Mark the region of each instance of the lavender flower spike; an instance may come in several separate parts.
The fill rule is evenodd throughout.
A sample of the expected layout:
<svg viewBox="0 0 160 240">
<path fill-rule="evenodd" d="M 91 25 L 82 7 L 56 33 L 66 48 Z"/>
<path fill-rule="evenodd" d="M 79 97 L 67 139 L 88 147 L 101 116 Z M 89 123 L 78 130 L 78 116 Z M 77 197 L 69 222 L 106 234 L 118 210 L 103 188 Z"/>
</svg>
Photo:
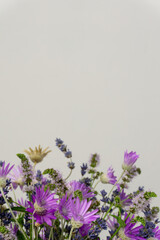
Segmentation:
<svg viewBox="0 0 160 240">
<path fill-rule="evenodd" d="M 114 171 L 112 167 L 109 167 L 106 174 L 103 173 L 100 177 L 100 179 L 102 183 L 106 183 L 107 185 L 107 183 L 115 185 L 113 184 L 115 184 L 117 180 L 116 176 L 114 176 Z"/>
<path fill-rule="evenodd" d="M 137 152 L 132 152 L 128 153 L 127 149 L 124 154 L 124 161 L 122 165 L 123 170 L 130 170 L 139 157 L 140 156 L 135 153 Z"/>
</svg>

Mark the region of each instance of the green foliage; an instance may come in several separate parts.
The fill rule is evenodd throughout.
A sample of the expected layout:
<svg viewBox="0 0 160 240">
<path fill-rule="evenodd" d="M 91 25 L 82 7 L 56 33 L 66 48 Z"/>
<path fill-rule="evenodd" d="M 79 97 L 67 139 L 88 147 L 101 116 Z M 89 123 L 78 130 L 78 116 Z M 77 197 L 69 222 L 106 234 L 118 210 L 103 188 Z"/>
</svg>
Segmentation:
<svg viewBox="0 0 160 240">
<path fill-rule="evenodd" d="M 22 212 L 26 212 L 24 207 L 20 206 L 21 207 L 12 207 L 11 209 L 14 211 Z"/>
<path fill-rule="evenodd" d="M 132 220 L 131 222 L 135 222 L 133 223 L 140 222 L 144 227 L 146 223 L 146 222 L 144 218 L 139 216 L 137 216 L 133 219 Z"/>
<path fill-rule="evenodd" d="M 121 216 L 111 215 L 112 217 L 116 218 L 118 223 L 119 223 L 120 227 L 125 227 L 126 226 L 125 221 L 121 219 Z"/>
<path fill-rule="evenodd" d="M 136 170 L 139 175 L 141 174 L 141 170 L 142 169 L 138 168 Z"/>
<path fill-rule="evenodd" d="M 3 234 L 5 234 L 9 232 L 10 231 L 3 226 L 0 226 L 0 232 Z"/>
<path fill-rule="evenodd" d="M 53 168 L 52 169 L 48 169 L 44 170 L 43 175 L 47 174 L 52 175 L 55 171 Z"/>
<path fill-rule="evenodd" d="M 97 163 L 97 159 L 96 161 L 97 154 L 93 154 L 91 161 L 91 162 L 90 166 L 94 168 L 96 167 L 98 162 Z"/>
<path fill-rule="evenodd" d="M 28 161 L 27 157 L 23 154 L 18 153 L 17 155 L 21 160 L 22 162 L 27 160 Z"/>
<path fill-rule="evenodd" d="M 79 198 L 80 200 L 81 202 L 83 198 L 82 192 L 80 190 L 76 190 L 74 193 L 74 196 Z"/>
<path fill-rule="evenodd" d="M 24 214 L 20 214 L 17 219 L 17 220 L 22 227 L 23 227 L 24 221 Z"/>
<path fill-rule="evenodd" d="M 153 197 L 157 197 L 156 193 L 152 192 L 145 192 L 144 194 L 144 198 L 147 200 Z"/>
<path fill-rule="evenodd" d="M 25 240 L 25 238 L 23 234 L 18 230 L 17 235 L 17 239 L 20 240 Z"/>
</svg>

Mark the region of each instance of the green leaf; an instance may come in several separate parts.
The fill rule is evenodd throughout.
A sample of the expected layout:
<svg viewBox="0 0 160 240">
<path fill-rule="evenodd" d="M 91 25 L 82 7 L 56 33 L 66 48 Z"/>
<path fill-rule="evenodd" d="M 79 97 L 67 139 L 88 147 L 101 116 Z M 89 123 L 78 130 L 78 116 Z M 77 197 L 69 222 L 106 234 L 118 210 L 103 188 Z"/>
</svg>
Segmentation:
<svg viewBox="0 0 160 240">
<path fill-rule="evenodd" d="M 145 192 L 144 195 L 145 199 L 147 200 L 153 197 L 157 197 L 156 193 L 152 192 Z"/>
<path fill-rule="evenodd" d="M 23 161 L 27 160 L 28 161 L 27 157 L 23 154 L 18 153 L 17 156 Z"/>
<path fill-rule="evenodd" d="M 50 175 L 54 173 L 55 170 L 53 169 L 46 169 L 45 171 L 44 169 L 43 175 L 47 174 L 51 174 Z"/>
<path fill-rule="evenodd" d="M 20 206 L 21 207 L 12 207 L 11 209 L 14 211 L 22 212 L 26 212 L 24 207 Z"/>
<path fill-rule="evenodd" d="M 25 240 L 25 238 L 23 234 L 18 230 L 17 235 L 17 239 L 20 240 Z"/>
<path fill-rule="evenodd" d="M 117 221 L 120 225 L 120 227 L 125 227 L 126 225 L 124 220 L 122 220 L 120 216 L 112 215 L 110 215 L 117 219 Z"/>
<path fill-rule="evenodd" d="M 80 202 L 83 198 L 83 195 L 81 191 L 80 190 L 76 190 L 75 192 L 74 190 L 74 197 L 78 197 L 80 200 Z"/>
<path fill-rule="evenodd" d="M 133 220 L 132 218 L 132 222 L 136 222 L 134 223 L 139 222 L 144 226 L 145 226 L 146 222 L 144 218 L 139 216 L 135 217 Z"/>
</svg>

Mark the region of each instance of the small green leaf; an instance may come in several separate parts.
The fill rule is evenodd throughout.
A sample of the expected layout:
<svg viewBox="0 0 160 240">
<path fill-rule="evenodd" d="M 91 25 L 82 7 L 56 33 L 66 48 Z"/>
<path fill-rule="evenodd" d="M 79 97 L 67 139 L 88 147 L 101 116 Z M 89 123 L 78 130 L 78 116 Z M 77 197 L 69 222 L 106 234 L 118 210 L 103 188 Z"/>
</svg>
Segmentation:
<svg viewBox="0 0 160 240">
<path fill-rule="evenodd" d="M 79 198 L 80 200 L 80 202 L 83 198 L 82 192 L 80 190 L 76 190 L 74 193 L 74 196 Z"/>
<path fill-rule="evenodd" d="M 145 192 L 144 195 L 145 199 L 147 200 L 153 197 L 157 197 L 156 193 L 152 192 Z"/>
<path fill-rule="evenodd" d="M 11 209 L 14 211 L 22 212 L 26 212 L 24 207 L 20 206 L 21 207 L 12 207 Z"/>
<path fill-rule="evenodd" d="M 26 156 L 24 154 L 20 154 L 20 153 L 16 155 L 23 161 L 28 160 Z"/>
<path fill-rule="evenodd" d="M 112 215 L 110 215 L 117 219 L 118 224 L 119 222 L 120 227 L 125 227 L 126 225 L 124 220 L 122 220 L 120 216 Z"/>
<path fill-rule="evenodd" d="M 135 222 L 139 222 L 144 226 L 145 226 L 146 222 L 144 218 L 139 216 L 135 217 L 133 220 L 132 218 L 132 222 L 137 223 Z"/>
</svg>

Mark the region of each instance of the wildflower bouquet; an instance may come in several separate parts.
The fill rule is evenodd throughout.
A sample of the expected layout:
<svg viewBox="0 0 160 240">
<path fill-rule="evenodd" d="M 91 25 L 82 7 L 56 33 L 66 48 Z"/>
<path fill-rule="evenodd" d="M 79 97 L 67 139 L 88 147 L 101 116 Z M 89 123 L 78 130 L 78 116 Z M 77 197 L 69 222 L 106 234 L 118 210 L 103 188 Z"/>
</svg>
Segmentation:
<svg viewBox="0 0 160 240">
<path fill-rule="evenodd" d="M 115 175 L 113 168 L 109 167 L 106 173 L 97 171 L 100 159 L 98 154 L 92 154 L 89 161 L 81 166 L 81 173 L 82 177 L 80 180 L 68 181 L 75 165 L 72 161 L 72 153 L 63 142 L 61 139 L 56 139 L 56 145 L 64 154 L 68 160 L 68 166 L 70 170 L 68 177 L 64 178 L 59 171 L 53 168 L 49 168 L 43 171 L 37 170 L 37 164 L 51 151 L 47 148 L 43 150 L 40 146 L 34 149 L 25 150 L 26 155 L 22 154 L 16 154 L 22 163 L 16 167 L 4 162 L 0 162 L 0 240 L 62 240 L 66 239 L 79 240 L 100 239 L 101 232 L 105 231 L 106 240 L 140 240 L 147 239 L 149 240 L 160 239 L 160 231 L 157 216 L 160 208 L 151 206 L 151 199 L 157 195 L 153 192 L 144 190 L 144 187 L 140 187 L 134 192 L 127 194 L 126 190 L 134 177 L 141 173 L 140 169 L 136 167 L 135 163 L 139 157 L 135 152 L 124 152 L 124 160 L 122 166 L 122 173 L 118 179 Z M 26 200 L 19 199 L 15 191 L 18 187 L 26 194 Z M 99 192 L 95 189 L 100 181 L 104 185 L 104 189 Z M 105 184 L 111 185 L 106 188 L 111 190 L 106 192 Z M 12 197 L 8 193 L 12 191 Z"/>
</svg>

